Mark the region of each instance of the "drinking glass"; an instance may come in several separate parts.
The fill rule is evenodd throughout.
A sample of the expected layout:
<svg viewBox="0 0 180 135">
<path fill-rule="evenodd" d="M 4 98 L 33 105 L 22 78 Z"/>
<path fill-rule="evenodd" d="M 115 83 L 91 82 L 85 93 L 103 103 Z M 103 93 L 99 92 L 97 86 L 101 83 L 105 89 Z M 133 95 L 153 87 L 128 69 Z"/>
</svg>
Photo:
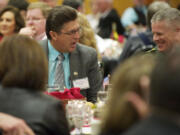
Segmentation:
<svg viewBox="0 0 180 135">
<path fill-rule="evenodd" d="M 98 90 L 97 96 L 98 102 L 103 102 L 104 104 L 107 100 L 107 94 L 108 96 L 107 91 L 101 90 L 99 92 Z"/>
<path fill-rule="evenodd" d="M 82 126 L 84 125 L 85 115 L 85 106 L 84 102 L 80 100 L 76 100 L 74 104 L 73 115 L 73 119 L 74 125 L 76 129 L 76 133 L 80 135 L 81 133 L 82 135 Z"/>
<path fill-rule="evenodd" d="M 60 89 L 59 85 L 47 85 L 46 87 L 48 92 L 59 91 Z"/>
</svg>

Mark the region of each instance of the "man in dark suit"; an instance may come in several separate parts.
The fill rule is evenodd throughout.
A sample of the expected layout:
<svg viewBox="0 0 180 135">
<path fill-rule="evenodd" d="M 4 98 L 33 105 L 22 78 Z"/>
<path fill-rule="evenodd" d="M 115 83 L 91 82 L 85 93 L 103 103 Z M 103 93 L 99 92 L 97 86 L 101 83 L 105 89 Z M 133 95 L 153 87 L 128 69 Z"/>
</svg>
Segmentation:
<svg viewBox="0 0 180 135">
<path fill-rule="evenodd" d="M 123 35 L 124 33 L 124 29 L 121 23 L 120 18 L 116 10 L 112 8 L 112 2 L 114 1 L 110 0 L 97 0 L 97 6 L 99 10 L 99 11 L 101 14 L 98 26 L 98 35 L 102 37 L 103 38 L 110 38 L 112 33 L 113 29 L 119 34 Z"/>
<path fill-rule="evenodd" d="M 144 52 L 151 51 L 151 50 L 156 48 L 156 45 L 153 40 L 153 34 L 151 30 L 151 19 L 153 15 L 161 9 L 171 8 L 169 7 L 171 6 L 167 3 L 162 1 L 156 1 L 152 3 L 148 6 L 147 17 L 147 22 L 148 26 L 147 31 L 143 32 L 139 32 L 138 34 L 134 36 L 130 36 L 127 40 L 127 41 L 124 46 L 123 50 L 119 58 L 119 63 L 121 63 L 125 60 L 131 56 L 140 52 Z"/>
<path fill-rule="evenodd" d="M 77 14 L 76 10 L 70 7 L 66 6 L 57 6 L 51 10 L 46 22 L 46 32 L 48 40 L 45 40 L 41 42 L 41 44 L 45 50 L 47 54 L 49 62 L 49 77 L 48 84 L 51 85 L 55 84 L 56 70 L 57 61 L 56 58 L 57 58 L 59 54 L 63 54 L 65 59 L 62 61 L 63 65 L 64 73 L 64 80 L 65 84 L 63 85 L 67 88 L 76 87 L 80 87 L 81 91 L 81 94 L 85 96 L 87 99 L 87 101 L 94 102 L 96 102 L 97 94 L 98 90 L 102 87 L 102 76 L 99 69 L 97 59 L 97 54 L 95 50 L 93 48 L 87 47 L 78 43 L 80 35 L 79 36 L 80 28 L 80 27 L 77 21 Z"/>
<path fill-rule="evenodd" d="M 180 133 L 180 126 L 179 122 L 180 118 L 180 69 L 180 44 L 177 45 L 179 46 L 174 46 L 170 52 L 166 55 L 161 55 L 161 56 L 158 60 L 156 65 L 153 70 L 151 79 L 150 88 L 150 107 L 151 113 L 148 117 L 138 124 L 133 127 L 126 133 L 123 135 L 179 135 Z"/>
</svg>

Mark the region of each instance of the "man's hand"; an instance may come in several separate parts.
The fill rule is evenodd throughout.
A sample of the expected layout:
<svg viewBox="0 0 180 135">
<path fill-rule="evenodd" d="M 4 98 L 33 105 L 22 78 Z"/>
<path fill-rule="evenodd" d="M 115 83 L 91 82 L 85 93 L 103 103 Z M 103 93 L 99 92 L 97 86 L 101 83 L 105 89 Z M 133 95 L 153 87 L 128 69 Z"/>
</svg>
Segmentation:
<svg viewBox="0 0 180 135">
<path fill-rule="evenodd" d="M 34 38 L 36 34 L 36 31 L 34 27 L 25 27 L 21 29 L 19 33 L 19 34 L 26 35 L 32 38 Z"/>
</svg>

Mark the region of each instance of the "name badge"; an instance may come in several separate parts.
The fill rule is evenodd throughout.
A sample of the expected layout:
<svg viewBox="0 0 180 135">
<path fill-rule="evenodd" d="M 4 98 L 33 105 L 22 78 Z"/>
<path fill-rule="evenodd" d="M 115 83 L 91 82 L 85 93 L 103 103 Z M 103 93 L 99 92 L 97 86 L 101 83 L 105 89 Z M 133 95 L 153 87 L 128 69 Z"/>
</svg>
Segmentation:
<svg viewBox="0 0 180 135">
<path fill-rule="evenodd" d="M 86 89 L 90 88 L 88 79 L 86 76 L 85 78 L 74 80 L 73 83 L 74 87 L 79 87 L 81 89 Z"/>
</svg>

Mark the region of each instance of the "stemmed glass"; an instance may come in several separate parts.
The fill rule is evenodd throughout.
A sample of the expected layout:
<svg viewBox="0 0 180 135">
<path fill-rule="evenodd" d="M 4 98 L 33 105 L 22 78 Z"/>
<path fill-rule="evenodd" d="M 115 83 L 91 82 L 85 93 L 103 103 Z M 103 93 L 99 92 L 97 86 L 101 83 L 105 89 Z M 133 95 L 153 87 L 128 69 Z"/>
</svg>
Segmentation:
<svg viewBox="0 0 180 135">
<path fill-rule="evenodd" d="M 75 104 L 76 107 L 75 107 L 73 111 L 74 111 L 73 116 L 73 121 L 76 129 L 76 133 L 80 135 L 82 134 L 82 127 L 84 123 L 84 115 L 85 117 L 84 107 L 83 103 L 80 101 L 76 101 Z"/>
<path fill-rule="evenodd" d="M 82 133 L 82 129 L 83 125 L 87 125 L 89 124 L 92 117 L 92 114 L 91 109 L 86 103 L 86 101 L 80 100 L 70 100 L 66 106 L 66 110 L 67 118 L 69 121 L 70 126 L 72 127 L 72 125 L 75 126 L 75 131 L 72 131 L 77 135 L 83 134 Z"/>
</svg>

